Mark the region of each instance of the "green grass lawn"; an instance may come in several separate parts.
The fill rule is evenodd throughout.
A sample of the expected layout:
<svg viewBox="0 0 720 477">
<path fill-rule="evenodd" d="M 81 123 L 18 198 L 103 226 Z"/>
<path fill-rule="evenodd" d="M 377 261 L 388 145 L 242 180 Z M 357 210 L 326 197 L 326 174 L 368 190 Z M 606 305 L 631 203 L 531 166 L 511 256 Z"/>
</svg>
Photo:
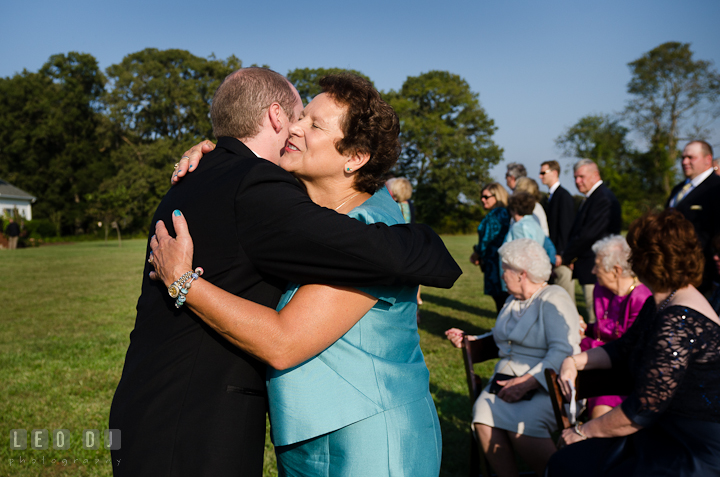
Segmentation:
<svg viewBox="0 0 720 477">
<path fill-rule="evenodd" d="M 0 450 L 0 476 L 66 475 L 71 476 L 111 476 L 108 450 L 82 450 L 80 438 L 83 429 L 106 430 L 111 400 L 119 378 L 135 317 L 135 306 L 140 290 L 145 248 L 145 240 L 127 240 L 120 249 L 115 241 L 108 244 L 98 242 L 51 246 L 13 251 L 0 250 L 0 269 L 3 273 L 0 290 L 0 427 L 5 438 Z M 475 334 L 489 330 L 494 324 L 494 302 L 482 294 L 482 273 L 468 261 L 475 236 L 448 236 L 443 239 L 465 273 L 451 290 L 423 288 L 420 327 L 421 343 L 430 372 L 430 387 L 437 406 L 443 433 L 443 476 L 467 475 L 469 450 L 468 430 L 471 406 L 468 397 L 460 351 L 451 347 L 443 334 L 447 328 L 458 327 Z M 69 450 L 10 450 L 10 429 L 67 429 L 71 431 L 71 445 Z M 265 476 L 276 475 L 273 451 L 267 438 Z M 480 371 L 486 377 L 491 374 L 492 363 L 486 363 Z"/>
</svg>

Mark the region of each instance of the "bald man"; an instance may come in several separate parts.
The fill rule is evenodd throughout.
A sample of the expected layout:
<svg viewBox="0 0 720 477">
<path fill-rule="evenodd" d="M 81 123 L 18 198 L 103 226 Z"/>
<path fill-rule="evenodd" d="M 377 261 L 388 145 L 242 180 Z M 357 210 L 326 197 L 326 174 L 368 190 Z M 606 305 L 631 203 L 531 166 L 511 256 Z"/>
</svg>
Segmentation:
<svg viewBox="0 0 720 477">
<path fill-rule="evenodd" d="M 579 192 L 586 196 L 578 211 L 573 222 L 567 244 L 560 254 L 563 263 L 573 269 L 573 278 L 577 279 L 582 286 L 589 322 L 595 322 L 593 307 L 593 292 L 596 278 L 592 271 L 595 264 L 595 256 L 591 246 L 600 239 L 612 234 L 619 234 L 621 229 L 621 211 L 619 202 L 613 193 L 603 183 L 597 166 L 592 160 L 582 159 L 574 165 L 574 174 L 576 186 Z"/>
</svg>

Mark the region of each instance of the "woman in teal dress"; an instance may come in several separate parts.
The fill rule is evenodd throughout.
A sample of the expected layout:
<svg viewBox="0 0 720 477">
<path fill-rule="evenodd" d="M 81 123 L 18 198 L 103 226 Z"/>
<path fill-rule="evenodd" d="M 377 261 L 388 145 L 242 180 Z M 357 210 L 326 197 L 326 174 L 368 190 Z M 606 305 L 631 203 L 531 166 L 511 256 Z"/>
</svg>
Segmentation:
<svg viewBox="0 0 720 477">
<path fill-rule="evenodd" d="M 440 467 L 441 441 L 439 422 L 429 388 L 429 374 L 420 349 L 416 323 L 416 287 L 379 287 L 359 289 L 320 285 L 290 286 L 276 311 L 227 293 L 199 277 L 188 291 L 185 304 L 226 339 L 270 365 L 267 376 L 270 417 L 280 476 L 438 476 Z M 297 123 L 290 127 L 290 135 L 280 165 L 302 181 L 314 202 L 367 223 L 403 224 L 402 213 L 382 185 L 382 177 L 397 161 L 399 125 L 396 115 L 367 80 L 351 75 L 333 75 L 320 80 L 323 91 L 306 108 Z M 172 240 L 160 225 L 157 238 L 151 241 L 157 274 L 168 285 L 192 266 L 192 244 L 183 215 L 172 216 L 178 238 Z"/>
<path fill-rule="evenodd" d="M 478 244 L 473 247 L 473 253 L 470 258 L 471 263 L 480 266 L 484 276 L 484 294 L 493 297 L 498 313 L 509 296 L 502 286 L 498 250 L 503 243 L 504 239 L 508 232 L 510 221 L 510 216 L 507 208 L 508 195 L 505 189 L 501 184 L 494 182 L 485 186 L 481 192 L 481 199 L 483 206 L 488 212 L 481 222 L 478 227 Z"/>
</svg>

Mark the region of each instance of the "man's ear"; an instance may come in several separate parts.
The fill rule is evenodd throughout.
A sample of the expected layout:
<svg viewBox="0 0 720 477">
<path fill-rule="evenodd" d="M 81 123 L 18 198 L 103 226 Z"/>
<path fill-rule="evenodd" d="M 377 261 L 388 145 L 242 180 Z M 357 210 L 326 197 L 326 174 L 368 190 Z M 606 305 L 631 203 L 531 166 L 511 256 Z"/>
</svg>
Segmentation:
<svg viewBox="0 0 720 477">
<path fill-rule="evenodd" d="M 369 161 L 370 157 L 370 153 L 356 153 L 350 156 L 349 156 L 345 164 L 345 172 L 353 172 L 359 169 L 365 165 Z"/>
<path fill-rule="evenodd" d="M 271 125 L 276 133 L 280 133 L 282 130 L 284 125 L 284 121 L 288 121 L 286 117 L 284 117 L 283 110 L 279 103 L 275 102 L 270 105 L 267 112 Z"/>
</svg>

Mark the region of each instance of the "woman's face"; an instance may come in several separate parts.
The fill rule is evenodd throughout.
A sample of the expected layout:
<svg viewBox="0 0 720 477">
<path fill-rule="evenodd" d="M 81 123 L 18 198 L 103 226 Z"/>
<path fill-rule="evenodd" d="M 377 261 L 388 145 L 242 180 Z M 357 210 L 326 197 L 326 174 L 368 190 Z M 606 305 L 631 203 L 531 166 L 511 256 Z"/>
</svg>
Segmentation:
<svg viewBox="0 0 720 477">
<path fill-rule="evenodd" d="M 596 275 L 597 279 L 597 283 L 610 290 L 617 294 L 617 278 L 616 274 L 613 270 L 607 271 L 604 268 L 602 262 L 602 255 L 596 255 L 595 260 L 595 264 L 591 272 Z"/>
<path fill-rule="evenodd" d="M 523 299 L 522 288 L 522 280 L 523 278 L 522 273 L 512 269 L 508 264 L 502 263 L 502 267 L 503 271 L 502 278 L 506 285 L 508 293 L 519 299 Z"/>
<path fill-rule="evenodd" d="M 279 165 L 284 169 L 293 173 L 300 179 L 307 179 L 314 180 L 324 177 L 342 175 L 347 158 L 339 153 L 335 147 L 335 143 L 344 137 L 340 127 L 340 122 L 346 110 L 345 106 L 339 106 L 327 93 L 322 93 L 314 98 L 305 108 L 298 121 L 288 128 L 290 133 L 284 155 L 280 158 Z"/>
<path fill-rule="evenodd" d="M 495 197 L 491 192 L 487 190 L 483 190 L 481 193 L 481 199 L 483 207 L 487 210 L 489 210 L 495 207 L 497 203 L 497 199 Z"/>
</svg>

